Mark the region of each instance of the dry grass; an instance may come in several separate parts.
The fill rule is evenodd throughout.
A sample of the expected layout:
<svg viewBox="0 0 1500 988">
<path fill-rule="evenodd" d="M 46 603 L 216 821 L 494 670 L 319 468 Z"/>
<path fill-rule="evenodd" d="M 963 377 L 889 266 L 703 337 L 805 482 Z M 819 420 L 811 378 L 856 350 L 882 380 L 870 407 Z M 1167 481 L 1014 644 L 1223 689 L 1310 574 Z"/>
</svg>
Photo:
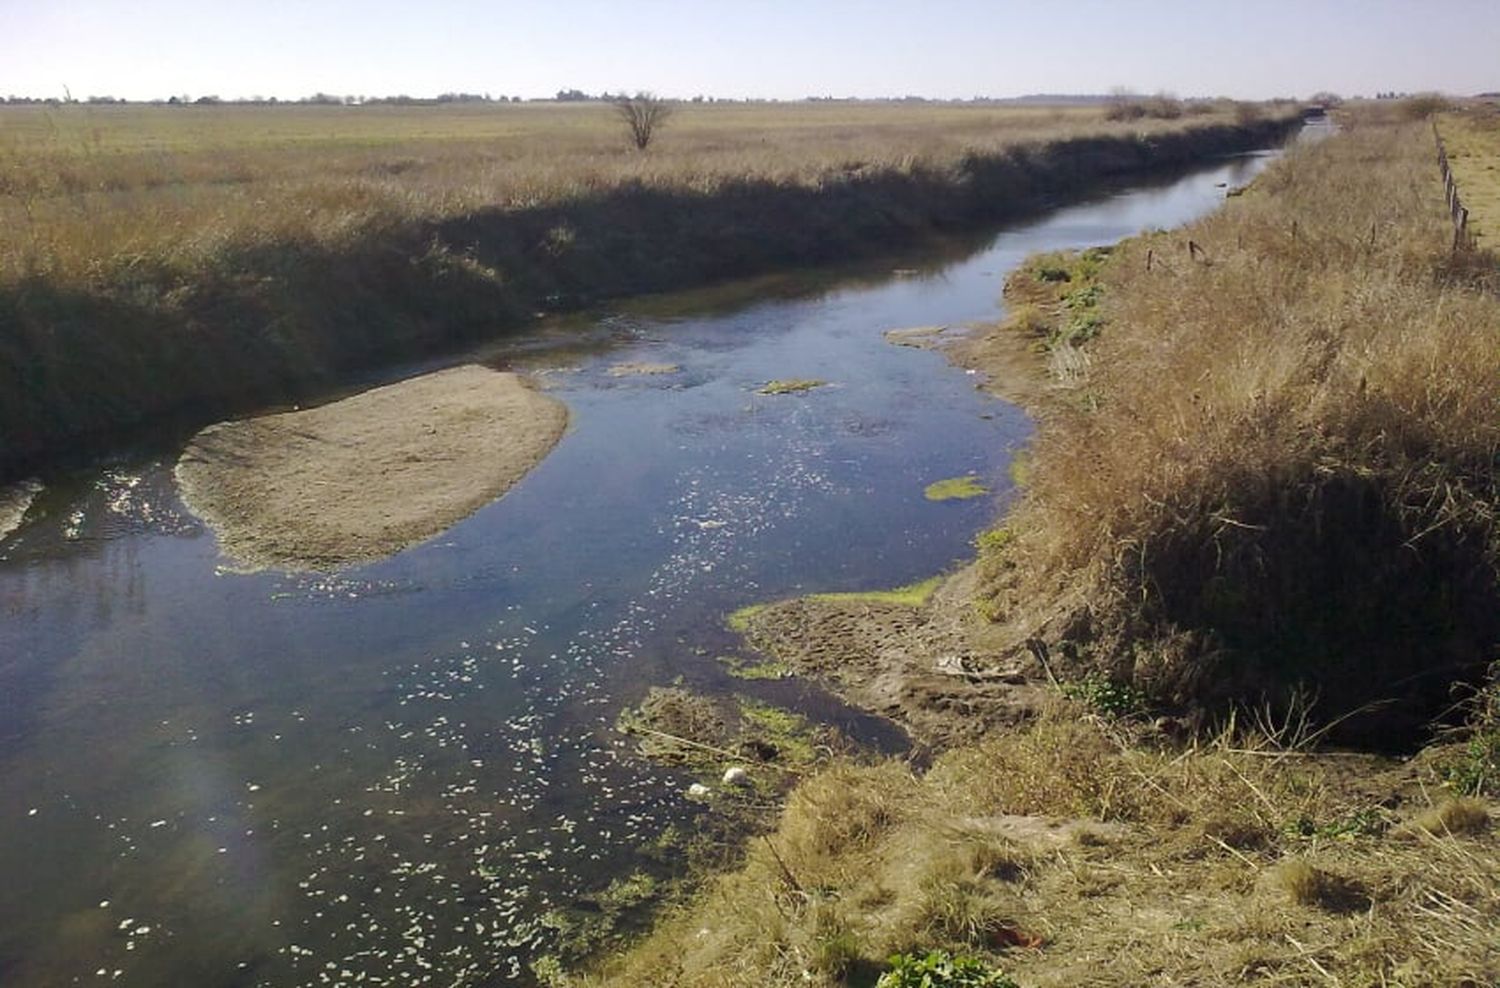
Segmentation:
<svg viewBox="0 0 1500 988">
<path fill-rule="evenodd" d="M 1480 104 L 1462 111 L 1442 114 L 1438 124 L 1463 204 L 1470 212 L 1469 229 L 1479 250 L 1495 250 L 1500 247 L 1500 107 Z"/>
<path fill-rule="evenodd" d="M 1310 683 L 1326 719 L 1391 696 L 1403 701 L 1369 724 L 1394 733 L 1419 727 L 1447 699 L 1452 679 L 1482 671 L 1500 640 L 1495 464 L 1500 441 L 1500 304 L 1493 292 L 1494 268 L 1452 255 L 1429 124 L 1360 125 L 1357 120 L 1345 134 L 1285 159 L 1220 212 L 1181 231 L 1139 238 L 1116 249 L 1100 272 L 1102 329 L 1074 363 L 1034 451 L 1025 501 L 1007 521 L 1010 536 L 990 566 L 992 612 L 1024 634 L 1043 633 L 1074 654 L 1171 701 L 1251 699 Z"/>
<path fill-rule="evenodd" d="M 1025 108 L 825 104 L 684 106 L 645 155 L 630 150 L 610 105 L 518 104 L 488 106 L 0 107 L 0 283 L 27 274 L 98 280 L 120 265 L 159 263 L 191 269 L 225 249 L 295 240 L 333 247 L 395 222 L 458 218 L 480 210 L 531 208 L 636 183 L 648 188 L 710 193 L 725 183 L 752 179 L 809 187 L 860 172 L 948 167 L 966 156 L 1085 135 L 1163 132 L 1237 120 L 1232 106 L 1180 120 L 1107 121 L 1101 108 Z"/>
<path fill-rule="evenodd" d="M 1250 737 L 1232 735 L 1184 752 L 1155 751 L 1072 708 L 1059 706 L 1022 731 L 948 754 L 920 779 L 897 765 L 834 768 L 802 785 L 788 805 L 776 834 L 752 850 L 747 862 L 584 985 L 714 986 L 868 984 L 890 952 L 937 947 L 982 956 L 1027 986 L 1258 983 L 1432 984 L 1487 983 L 1500 973 L 1500 842 L 1492 833 L 1407 836 L 1381 804 L 1420 799 L 1417 778 L 1376 764 L 1287 752 Z"/>
<path fill-rule="evenodd" d="M 1447 112 L 1439 118 L 1439 127 L 1461 200 L 1469 212 L 1469 231 L 1479 250 L 1500 250 L 1500 108 L 1482 103 L 1458 112 Z"/>
<path fill-rule="evenodd" d="M 1415 817 L 1412 822 L 1412 826 L 1427 833 L 1440 836 L 1481 833 L 1490 826 L 1490 818 L 1488 808 L 1484 802 L 1474 798 L 1465 797 L 1447 800 Z"/>
</svg>

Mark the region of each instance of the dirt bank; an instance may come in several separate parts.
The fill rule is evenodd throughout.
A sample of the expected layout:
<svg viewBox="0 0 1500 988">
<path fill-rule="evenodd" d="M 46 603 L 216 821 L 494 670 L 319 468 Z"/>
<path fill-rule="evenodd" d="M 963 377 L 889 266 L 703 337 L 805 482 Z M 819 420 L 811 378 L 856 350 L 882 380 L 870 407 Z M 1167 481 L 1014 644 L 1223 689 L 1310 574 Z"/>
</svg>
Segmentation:
<svg viewBox="0 0 1500 988">
<path fill-rule="evenodd" d="M 0 488 L 0 539 L 4 539 L 19 527 L 33 499 L 40 489 L 40 485 L 30 481 Z"/>
<path fill-rule="evenodd" d="M 373 390 L 321 407 L 214 425 L 196 435 L 177 463 L 176 475 L 187 505 L 215 529 L 222 551 L 246 568 L 329 569 L 381 558 L 433 536 L 509 490 L 550 451 L 565 430 L 568 414 L 565 405 L 530 388 L 520 376 L 466 365 Z"/>
<path fill-rule="evenodd" d="M 973 609 L 975 578 L 972 566 L 945 580 L 927 601 L 917 604 L 880 599 L 884 595 L 830 594 L 781 601 L 745 612 L 738 622 L 751 646 L 765 652 L 792 673 L 822 682 L 851 704 L 885 716 L 903 725 L 918 743 L 939 749 L 981 736 L 989 730 L 1026 719 L 1044 695 L 1035 661 L 1027 654 L 1014 652 L 996 662 L 995 629 Z"/>
</svg>

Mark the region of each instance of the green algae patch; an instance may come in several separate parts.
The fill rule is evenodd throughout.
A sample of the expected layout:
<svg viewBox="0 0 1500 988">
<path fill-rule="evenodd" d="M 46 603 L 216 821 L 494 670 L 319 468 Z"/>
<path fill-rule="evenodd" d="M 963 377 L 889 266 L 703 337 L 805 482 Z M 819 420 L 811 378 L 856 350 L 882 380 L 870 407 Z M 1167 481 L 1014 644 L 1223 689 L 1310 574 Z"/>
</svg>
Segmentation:
<svg viewBox="0 0 1500 988">
<path fill-rule="evenodd" d="M 770 747 L 776 761 L 785 765 L 797 767 L 811 765 L 818 760 L 817 744 L 823 732 L 806 718 L 788 710 L 745 697 L 738 697 L 739 713 L 744 735 Z"/>
<path fill-rule="evenodd" d="M 928 485 L 923 493 L 927 500 L 935 502 L 972 499 L 990 493 L 990 489 L 974 475 L 969 475 L 938 481 Z"/>
<path fill-rule="evenodd" d="M 871 604 L 890 604 L 914 607 L 920 607 L 925 605 L 942 581 L 942 577 L 936 576 L 923 581 L 890 590 L 835 593 L 823 593 L 810 595 L 809 600 L 832 603 Z"/>
<path fill-rule="evenodd" d="M 769 395 L 793 394 L 809 391 L 827 385 L 827 381 L 819 379 L 777 379 L 768 382 L 758 390 L 758 394 Z"/>
<path fill-rule="evenodd" d="M 735 678 L 748 681 L 763 680 L 778 680 L 790 676 L 790 671 L 784 664 L 772 661 L 760 662 L 753 662 L 737 656 L 719 656 L 718 661 L 724 666 L 729 675 Z"/>
<path fill-rule="evenodd" d="M 750 605 L 737 609 L 727 617 L 726 622 L 729 629 L 742 634 L 748 631 L 752 620 L 769 605 L 763 603 Z"/>
</svg>

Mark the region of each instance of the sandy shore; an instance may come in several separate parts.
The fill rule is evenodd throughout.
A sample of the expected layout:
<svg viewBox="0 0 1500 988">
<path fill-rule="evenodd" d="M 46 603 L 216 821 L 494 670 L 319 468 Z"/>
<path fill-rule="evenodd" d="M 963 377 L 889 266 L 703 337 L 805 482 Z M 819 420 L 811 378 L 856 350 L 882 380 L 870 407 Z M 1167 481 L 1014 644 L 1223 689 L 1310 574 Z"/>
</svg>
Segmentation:
<svg viewBox="0 0 1500 988">
<path fill-rule="evenodd" d="M 25 481 L 6 487 L 0 487 L 0 539 L 4 539 L 19 527 L 36 494 L 41 490 L 41 485 L 34 481 Z"/>
<path fill-rule="evenodd" d="M 175 474 L 187 505 L 216 531 L 222 551 L 246 569 L 326 570 L 381 558 L 432 537 L 509 490 L 552 449 L 566 428 L 568 414 L 564 404 L 531 388 L 518 376 L 470 365 L 419 377 L 316 408 L 212 425 L 195 436 L 180 458 Z"/>
</svg>

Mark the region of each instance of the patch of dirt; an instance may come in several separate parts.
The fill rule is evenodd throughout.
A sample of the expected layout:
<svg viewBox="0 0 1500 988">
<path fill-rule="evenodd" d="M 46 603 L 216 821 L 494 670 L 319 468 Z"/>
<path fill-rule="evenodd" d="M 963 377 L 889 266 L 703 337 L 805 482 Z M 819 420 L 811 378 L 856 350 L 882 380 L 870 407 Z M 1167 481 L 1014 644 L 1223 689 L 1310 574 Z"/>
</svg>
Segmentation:
<svg viewBox="0 0 1500 988">
<path fill-rule="evenodd" d="M 886 341 L 895 345 L 923 349 L 931 349 L 938 345 L 941 334 L 945 332 L 948 327 L 940 326 L 923 326 L 917 327 L 887 330 L 883 335 Z"/>
<path fill-rule="evenodd" d="M 672 375 L 681 371 L 681 365 L 671 363 L 634 362 L 626 362 L 612 365 L 606 373 L 612 377 Z"/>
<path fill-rule="evenodd" d="M 41 484 L 29 480 L 0 489 L 0 539 L 4 539 L 19 527 L 36 494 L 40 492 Z"/>
<path fill-rule="evenodd" d="M 1048 372 L 1046 356 L 1038 350 L 1035 341 L 1000 323 L 951 340 L 944 339 L 939 349 L 956 365 L 981 375 L 981 386 L 989 393 L 1020 406 L 1035 418 L 1042 415 L 1057 396 L 1058 385 Z"/>
<path fill-rule="evenodd" d="M 175 474 L 187 505 L 216 531 L 223 552 L 248 569 L 325 570 L 378 559 L 432 537 L 509 490 L 552 449 L 567 427 L 568 413 L 564 404 L 535 390 L 517 375 L 469 365 L 415 378 L 315 408 L 214 425 L 196 435 L 179 459 Z"/>
<path fill-rule="evenodd" d="M 997 649 L 992 630 L 973 609 L 974 576 L 970 569 L 948 579 L 922 607 L 858 598 L 800 598 L 770 604 L 745 616 L 745 635 L 750 644 L 769 655 L 793 673 L 818 680 L 854 705 L 902 723 L 919 743 L 941 749 L 1029 718 L 1047 694 L 1034 659 L 1013 649 Z"/>
</svg>

